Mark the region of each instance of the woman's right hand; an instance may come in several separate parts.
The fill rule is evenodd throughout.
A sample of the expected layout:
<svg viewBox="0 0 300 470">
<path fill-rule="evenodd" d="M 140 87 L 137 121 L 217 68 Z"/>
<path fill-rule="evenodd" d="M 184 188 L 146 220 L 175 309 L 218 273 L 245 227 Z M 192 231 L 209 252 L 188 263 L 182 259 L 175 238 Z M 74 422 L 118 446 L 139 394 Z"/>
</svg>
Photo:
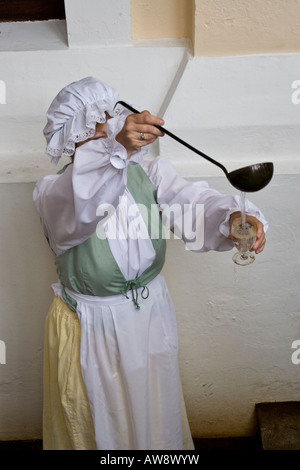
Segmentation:
<svg viewBox="0 0 300 470">
<path fill-rule="evenodd" d="M 163 136 L 164 134 L 161 130 L 156 127 L 164 124 L 164 120 L 156 116 L 145 110 L 145 111 L 127 116 L 123 128 L 116 137 L 116 139 L 120 144 L 124 146 L 127 151 L 128 159 L 132 154 L 132 153 L 139 150 L 143 147 L 152 143 L 159 137 Z"/>
</svg>

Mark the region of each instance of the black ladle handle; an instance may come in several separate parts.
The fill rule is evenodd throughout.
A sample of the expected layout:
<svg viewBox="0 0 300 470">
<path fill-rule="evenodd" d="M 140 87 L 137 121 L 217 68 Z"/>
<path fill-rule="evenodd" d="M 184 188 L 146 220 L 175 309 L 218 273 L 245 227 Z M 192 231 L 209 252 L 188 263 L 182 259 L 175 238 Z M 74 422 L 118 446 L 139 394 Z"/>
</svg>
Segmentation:
<svg viewBox="0 0 300 470">
<path fill-rule="evenodd" d="M 226 168 L 220 163 L 205 154 L 199 150 L 195 148 L 180 138 L 163 127 L 158 125 L 154 127 L 156 127 L 166 134 L 172 138 L 192 151 L 196 153 L 205 159 L 216 165 L 223 170 L 223 171 L 228 178 L 228 172 Z M 118 101 L 115 106 L 119 105 L 120 104 L 126 108 L 134 113 L 138 113 L 139 114 L 140 112 L 128 104 L 123 101 Z"/>
</svg>

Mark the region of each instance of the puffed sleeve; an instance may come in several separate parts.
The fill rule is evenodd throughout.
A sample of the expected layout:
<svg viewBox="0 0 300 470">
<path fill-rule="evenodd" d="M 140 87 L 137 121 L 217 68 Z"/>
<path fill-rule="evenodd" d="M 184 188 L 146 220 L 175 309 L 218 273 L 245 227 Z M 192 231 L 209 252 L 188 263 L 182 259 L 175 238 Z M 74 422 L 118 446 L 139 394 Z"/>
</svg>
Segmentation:
<svg viewBox="0 0 300 470">
<path fill-rule="evenodd" d="M 79 244 L 84 241 L 95 232 L 98 223 L 105 219 L 107 215 L 104 210 L 97 212 L 97 208 L 101 205 L 102 209 L 106 207 L 108 212 L 116 207 L 120 197 L 125 190 L 127 178 L 127 153 L 125 148 L 114 139 L 123 124 L 122 118 L 118 117 L 110 119 L 107 123 L 107 131 L 108 137 L 92 140 L 77 148 L 73 164 L 70 164 L 62 174 L 48 175 L 38 180 L 33 193 L 33 199 L 41 219 L 44 232 L 52 249 L 56 254 L 60 254 L 70 248 Z"/>
<path fill-rule="evenodd" d="M 157 199 L 162 211 L 162 215 L 165 225 L 179 238 L 183 239 L 188 249 L 202 252 L 212 250 L 221 251 L 230 250 L 233 246 L 232 241 L 228 239 L 230 214 L 240 210 L 240 196 L 224 195 L 213 189 L 204 181 L 192 183 L 179 176 L 176 170 L 169 160 L 159 157 L 151 161 L 142 162 L 142 166 L 157 190 Z M 245 204 L 246 213 L 254 216 L 264 224 L 264 231 L 268 229 L 268 224 L 262 212 L 252 203 L 246 199 Z"/>
</svg>

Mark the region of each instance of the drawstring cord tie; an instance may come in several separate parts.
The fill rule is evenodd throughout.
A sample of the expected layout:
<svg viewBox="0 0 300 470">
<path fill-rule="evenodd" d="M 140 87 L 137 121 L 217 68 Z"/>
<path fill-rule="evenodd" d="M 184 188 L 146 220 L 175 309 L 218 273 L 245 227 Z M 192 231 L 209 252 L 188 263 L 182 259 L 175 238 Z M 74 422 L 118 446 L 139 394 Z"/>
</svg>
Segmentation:
<svg viewBox="0 0 300 470">
<path fill-rule="evenodd" d="M 127 294 L 131 290 L 132 295 L 132 299 L 137 309 L 140 309 L 140 306 L 138 302 L 138 288 L 142 288 L 141 295 L 142 299 L 147 299 L 149 296 L 149 290 L 147 286 L 143 285 L 142 285 L 137 281 L 132 280 L 127 282 L 126 283 L 122 289 L 122 293 L 128 300 L 129 298 Z"/>
</svg>

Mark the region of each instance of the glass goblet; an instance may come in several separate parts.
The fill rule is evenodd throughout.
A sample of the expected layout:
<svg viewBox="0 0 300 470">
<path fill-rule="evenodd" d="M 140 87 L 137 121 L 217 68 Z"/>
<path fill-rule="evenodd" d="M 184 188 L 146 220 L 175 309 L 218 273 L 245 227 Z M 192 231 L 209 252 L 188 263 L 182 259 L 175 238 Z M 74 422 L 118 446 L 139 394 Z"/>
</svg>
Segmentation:
<svg viewBox="0 0 300 470">
<path fill-rule="evenodd" d="M 243 220 L 239 217 L 235 218 L 231 224 L 231 234 L 232 240 L 234 244 L 238 251 L 234 255 L 232 259 L 236 264 L 244 266 L 250 264 L 254 262 L 255 258 L 254 254 L 250 251 L 254 244 L 256 239 L 256 226 L 248 219 Z"/>
</svg>

